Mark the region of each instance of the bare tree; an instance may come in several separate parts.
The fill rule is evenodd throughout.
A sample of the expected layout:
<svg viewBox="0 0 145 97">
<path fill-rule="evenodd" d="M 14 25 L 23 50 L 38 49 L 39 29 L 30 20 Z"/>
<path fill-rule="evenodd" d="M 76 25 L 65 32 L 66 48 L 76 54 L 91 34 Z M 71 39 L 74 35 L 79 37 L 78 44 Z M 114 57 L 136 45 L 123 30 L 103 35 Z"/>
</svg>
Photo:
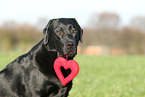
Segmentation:
<svg viewBox="0 0 145 97">
<path fill-rule="evenodd" d="M 130 22 L 130 27 L 133 29 L 137 29 L 145 32 L 145 17 L 143 16 L 137 16 L 133 18 L 132 18 Z"/>
<path fill-rule="evenodd" d="M 2 28 L 9 29 L 13 29 L 17 28 L 19 24 L 17 22 L 13 21 L 4 21 L 1 26 Z"/>
<path fill-rule="evenodd" d="M 46 25 L 48 21 L 48 19 L 44 17 L 40 17 L 42 18 L 39 18 L 36 24 L 36 28 L 37 26 L 38 30 L 41 30 L 41 32 Z"/>
<path fill-rule="evenodd" d="M 90 22 L 91 25 L 89 26 L 91 26 L 95 29 L 117 29 L 119 27 L 120 23 L 120 17 L 115 13 L 111 13 L 105 12 L 103 13 L 102 13 L 98 15 L 99 14 L 94 14 L 91 19 Z"/>
</svg>

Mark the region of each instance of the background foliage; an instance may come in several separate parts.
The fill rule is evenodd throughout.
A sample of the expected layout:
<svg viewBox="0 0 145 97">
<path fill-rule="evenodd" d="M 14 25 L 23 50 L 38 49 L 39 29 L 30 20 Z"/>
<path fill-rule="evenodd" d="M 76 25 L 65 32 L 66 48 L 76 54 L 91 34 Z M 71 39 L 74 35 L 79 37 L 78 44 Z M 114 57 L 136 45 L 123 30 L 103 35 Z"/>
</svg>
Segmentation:
<svg viewBox="0 0 145 97">
<path fill-rule="evenodd" d="M 111 13 L 106 12 L 98 14 L 93 14 L 91 18 L 88 21 L 88 22 L 84 28 L 83 26 L 84 32 L 84 42 L 85 43 L 81 44 L 81 50 L 84 50 L 87 46 L 94 45 L 105 46 L 111 48 L 118 48 L 123 50 L 127 53 L 124 54 L 145 54 L 145 43 L 144 45 L 145 37 L 145 26 L 144 28 L 145 22 L 145 17 L 141 16 L 136 16 L 130 20 L 130 24 L 126 25 L 122 25 L 121 20 L 119 15 L 115 13 Z M 1 25 L 0 26 L 0 51 L 26 51 L 28 50 L 41 39 L 43 38 L 43 32 L 42 34 L 43 29 L 47 23 L 48 22 L 46 18 L 41 18 L 37 21 L 39 22 L 35 25 L 25 23 L 21 24 L 19 24 L 13 21 L 9 21 L 5 22 Z M 44 26 L 43 28 L 42 26 L 43 24 Z M 40 26 L 41 23 L 41 27 Z"/>
</svg>

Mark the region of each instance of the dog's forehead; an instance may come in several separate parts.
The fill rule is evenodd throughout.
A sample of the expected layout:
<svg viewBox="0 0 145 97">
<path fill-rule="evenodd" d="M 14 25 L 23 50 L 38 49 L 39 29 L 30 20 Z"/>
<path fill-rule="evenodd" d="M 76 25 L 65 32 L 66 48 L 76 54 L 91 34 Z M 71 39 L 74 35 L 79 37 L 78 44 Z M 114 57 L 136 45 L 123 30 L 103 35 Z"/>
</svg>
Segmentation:
<svg viewBox="0 0 145 97">
<path fill-rule="evenodd" d="M 72 19 L 58 19 L 54 21 L 53 26 L 54 27 L 58 27 L 72 25 L 70 26 L 76 27 L 78 25 L 76 21 Z"/>
<path fill-rule="evenodd" d="M 58 19 L 58 23 L 69 24 L 71 24 L 75 22 L 74 19 Z"/>
</svg>

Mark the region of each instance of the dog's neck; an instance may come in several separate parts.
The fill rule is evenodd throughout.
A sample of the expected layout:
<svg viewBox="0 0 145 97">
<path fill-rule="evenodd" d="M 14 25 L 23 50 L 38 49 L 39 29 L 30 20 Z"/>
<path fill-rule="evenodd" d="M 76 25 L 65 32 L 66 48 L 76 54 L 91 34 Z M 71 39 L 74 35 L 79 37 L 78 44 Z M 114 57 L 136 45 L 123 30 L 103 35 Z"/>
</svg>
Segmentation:
<svg viewBox="0 0 145 97">
<path fill-rule="evenodd" d="M 35 68 L 36 66 L 42 73 L 43 71 L 43 74 L 47 75 L 45 76 L 53 74 L 54 76 L 55 73 L 53 67 L 54 62 L 55 60 L 58 56 L 57 57 L 57 52 L 55 51 L 48 51 L 48 49 L 46 49 L 46 47 L 43 42 L 43 39 L 38 43 L 31 49 L 31 53 L 29 52 L 28 52 L 31 57 L 33 54 L 33 59 L 35 59 L 34 66 L 35 64 Z"/>
<path fill-rule="evenodd" d="M 57 51 L 53 50 L 46 49 L 48 48 L 46 47 L 48 46 L 44 45 L 43 39 L 38 43 L 31 49 L 31 54 L 29 51 L 29 55 L 32 57 L 33 55 L 33 60 L 35 59 L 34 65 L 36 65 L 34 66 L 40 70 L 38 71 L 41 71 L 44 75 L 48 76 L 46 75 L 54 75 L 52 76 L 56 75 L 53 67 L 54 62 L 56 58 L 60 57 Z M 62 71 L 66 71 L 64 70 L 62 69 Z"/>
</svg>

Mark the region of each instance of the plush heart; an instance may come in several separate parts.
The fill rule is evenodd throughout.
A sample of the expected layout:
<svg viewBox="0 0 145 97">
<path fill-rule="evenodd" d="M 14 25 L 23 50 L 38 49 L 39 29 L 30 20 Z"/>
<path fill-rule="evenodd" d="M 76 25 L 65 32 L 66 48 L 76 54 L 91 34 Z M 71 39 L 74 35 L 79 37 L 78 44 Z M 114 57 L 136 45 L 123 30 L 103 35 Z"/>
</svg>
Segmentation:
<svg viewBox="0 0 145 97">
<path fill-rule="evenodd" d="M 64 87 L 68 82 L 69 82 L 78 74 L 79 70 L 79 66 L 77 62 L 73 60 L 68 60 L 68 62 L 65 58 L 61 57 L 58 57 L 54 62 L 54 69 L 56 73 L 56 74 Z M 65 70 L 70 69 L 71 71 L 71 72 L 68 76 L 64 78 L 63 74 L 62 73 L 61 68 L 62 66 Z"/>
</svg>

